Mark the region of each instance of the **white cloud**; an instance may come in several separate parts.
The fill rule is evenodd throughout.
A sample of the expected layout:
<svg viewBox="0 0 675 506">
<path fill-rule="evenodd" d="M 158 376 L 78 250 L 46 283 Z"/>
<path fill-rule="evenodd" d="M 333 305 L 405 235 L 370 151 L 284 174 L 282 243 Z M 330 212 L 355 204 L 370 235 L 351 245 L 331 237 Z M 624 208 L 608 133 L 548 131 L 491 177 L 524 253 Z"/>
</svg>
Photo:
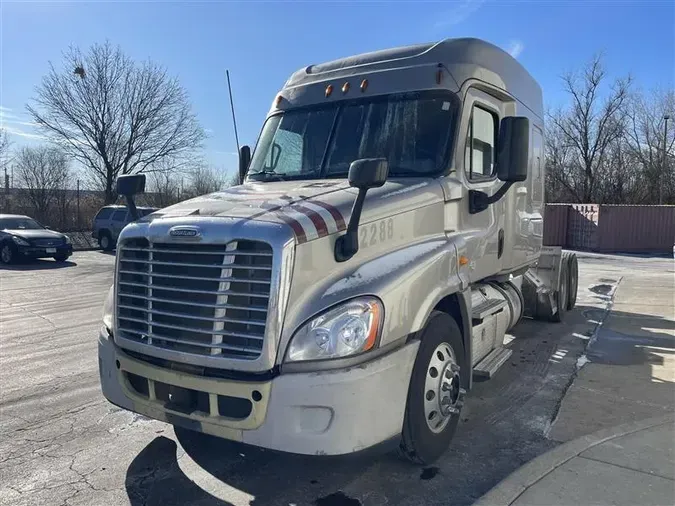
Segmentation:
<svg viewBox="0 0 675 506">
<path fill-rule="evenodd" d="M 507 51 L 513 58 L 517 58 L 521 54 L 525 47 L 524 43 L 519 40 L 512 40 L 509 44 Z"/>
<path fill-rule="evenodd" d="M 484 2 L 484 0 L 461 0 L 454 3 L 454 7 L 445 12 L 440 13 L 438 21 L 435 24 L 435 28 L 439 29 L 454 26 L 460 24 L 466 20 L 475 12 L 479 9 Z"/>
<path fill-rule="evenodd" d="M 1 106 L 0 107 L 0 111 L 12 111 L 12 109 L 7 107 Z"/>
<path fill-rule="evenodd" d="M 11 109 L 7 108 L 0 108 L 0 120 L 5 121 L 18 118 L 15 114 L 10 113 Z"/>
<path fill-rule="evenodd" d="M 29 139 L 45 139 L 45 136 L 38 134 L 26 131 L 16 127 L 8 126 L 4 126 L 5 130 L 11 135 L 13 135 Z"/>
<path fill-rule="evenodd" d="M 213 151 L 211 151 L 215 154 L 221 155 L 238 156 L 238 153 L 236 152 L 231 152 L 215 150 Z"/>
<path fill-rule="evenodd" d="M 214 133 L 213 129 L 208 128 L 204 128 L 204 132 L 208 135 L 210 135 Z"/>
</svg>

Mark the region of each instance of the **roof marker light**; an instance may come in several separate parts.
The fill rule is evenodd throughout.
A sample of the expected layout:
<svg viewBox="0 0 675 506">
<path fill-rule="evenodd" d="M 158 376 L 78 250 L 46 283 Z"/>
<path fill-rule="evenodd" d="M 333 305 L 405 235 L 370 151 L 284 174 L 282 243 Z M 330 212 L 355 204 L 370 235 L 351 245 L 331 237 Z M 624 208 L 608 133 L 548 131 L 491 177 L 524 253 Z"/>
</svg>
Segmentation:
<svg viewBox="0 0 675 506">
<path fill-rule="evenodd" d="M 347 93 L 350 87 L 350 86 L 349 82 L 345 82 L 342 87 L 341 89 L 343 94 Z"/>
<path fill-rule="evenodd" d="M 325 91 L 325 97 L 329 97 L 332 93 L 333 89 L 333 86 L 329 84 L 326 88 Z"/>
<path fill-rule="evenodd" d="M 360 85 L 360 88 L 361 92 L 365 92 L 368 86 L 368 81 L 367 79 L 363 79 Z"/>
<path fill-rule="evenodd" d="M 281 104 L 283 98 L 280 94 L 276 96 L 275 103 L 275 107 L 279 107 L 280 103 Z"/>
</svg>

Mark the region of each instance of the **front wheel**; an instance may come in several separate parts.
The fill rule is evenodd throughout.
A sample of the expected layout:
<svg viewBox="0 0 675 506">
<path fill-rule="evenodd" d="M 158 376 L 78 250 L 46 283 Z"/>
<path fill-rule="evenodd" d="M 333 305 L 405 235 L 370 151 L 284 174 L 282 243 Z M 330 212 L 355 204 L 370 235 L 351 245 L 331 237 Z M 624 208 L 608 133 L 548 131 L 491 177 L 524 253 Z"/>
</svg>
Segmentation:
<svg viewBox="0 0 675 506">
<path fill-rule="evenodd" d="M 68 259 L 68 255 L 56 255 L 55 257 L 54 255 L 54 259 L 59 262 L 64 262 Z"/>
<path fill-rule="evenodd" d="M 435 461 L 446 451 L 457 428 L 465 393 L 462 387 L 461 373 L 467 374 L 468 367 L 464 365 L 464 352 L 461 333 L 455 319 L 446 313 L 433 310 L 422 333 L 420 346 L 413 370 L 409 389 L 402 434 L 401 451 L 403 455 L 415 463 L 426 465 Z"/>
<path fill-rule="evenodd" d="M 113 248 L 113 244 L 112 239 L 109 233 L 104 231 L 99 234 L 99 238 L 98 241 L 101 248 L 105 251 L 111 251 Z"/>
<path fill-rule="evenodd" d="M 0 261 L 4 264 L 9 264 L 13 263 L 15 255 L 14 254 L 14 249 L 12 245 L 8 244 L 3 244 L 0 248 Z"/>
</svg>

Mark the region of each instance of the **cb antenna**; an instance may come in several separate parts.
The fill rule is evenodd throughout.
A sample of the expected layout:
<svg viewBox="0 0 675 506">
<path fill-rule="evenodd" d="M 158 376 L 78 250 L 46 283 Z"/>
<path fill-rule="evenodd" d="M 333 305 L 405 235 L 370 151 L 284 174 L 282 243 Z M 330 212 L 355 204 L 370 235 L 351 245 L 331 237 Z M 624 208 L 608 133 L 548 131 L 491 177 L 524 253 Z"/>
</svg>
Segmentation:
<svg viewBox="0 0 675 506">
<path fill-rule="evenodd" d="M 235 139 L 237 148 L 237 153 L 239 154 L 240 147 L 239 143 L 235 111 L 233 102 L 233 98 L 231 86 L 229 70 L 226 69 L 226 75 L 229 93 L 229 97 L 231 108 L 233 122 Z"/>
</svg>

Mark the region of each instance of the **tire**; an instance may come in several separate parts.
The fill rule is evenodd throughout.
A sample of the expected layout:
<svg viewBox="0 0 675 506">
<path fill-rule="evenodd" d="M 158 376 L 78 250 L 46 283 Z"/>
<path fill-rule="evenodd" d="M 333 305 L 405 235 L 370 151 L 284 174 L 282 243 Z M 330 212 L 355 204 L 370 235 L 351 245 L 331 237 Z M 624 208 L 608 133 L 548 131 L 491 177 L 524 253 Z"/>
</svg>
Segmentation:
<svg viewBox="0 0 675 506">
<path fill-rule="evenodd" d="M 70 256 L 63 254 L 65 255 L 57 255 L 52 258 L 58 262 L 65 262 L 69 257 Z"/>
<path fill-rule="evenodd" d="M 460 329 L 454 318 L 446 313 L 433 310 L 422 332 L 420 345 L 415 362 L 411 378 L 405 412 L 400 451 L 403 456 L 416 464 L 427 465 L 435 461 L 446 451 L 456 431 L 460 416 L 465 392 L 461 387 L 461 372 L 469 369 L 464 363 L 464 351 Z M 449 414 L 438 412 L 430 418 L 427 414 L 430 408 L 434 410 L 441 398 L 452 401 L 449 407 L 453 408 L 453 412 Z M 449 357 L 447 351 L 451 351 L 454 358 L 441 372 L 436 366 L 441 362 L 438 354 L 442 355 L 444 359 Z M 429 382 L 437 382 L 440 388 L 434 389 L 433 398 L 429 398 Z M 449 390 L 442 390 L 441 385 L 448 385 Z M 432 373 L 432 368 L 436 370 L 436 377 Z M 434 431 L 431 425 L 438 424 Z"/>
<path fill-rule="evenodd" d="M 576 255 L 573 253 L 564 253 L 563 258 L 567 257 L 568 271 L 568 297 L 567 310 L 573 310 L 576 304 L 578 288 L 578 263 Z"/>
<path fill-rule="evenodd" d="M 560 285 L 554 296 L 556 301 L 557 311 L 551 315 L 551 322 L 562 322 L 566 314 L 569 301 L 568 295 L 569 293 L 569 273 L 568 263 L 564 257 L 561 260 Z"/>
<path fill-rule="evenodd" d="M 99 234 L 98 241 L 101 248 L 105 251 L 111 251 L 114 247 L 112 239 L 109 232 L 105 231 L 101 231 Z"/>
<path fill-rule="evenodd" d="M 0 263 L 8 265 L 14 263 L 16 255 L 15 254 L 15 249 L 13 245 L 9 243 L 5 243 L 0 246 Z"/>
</svg>

